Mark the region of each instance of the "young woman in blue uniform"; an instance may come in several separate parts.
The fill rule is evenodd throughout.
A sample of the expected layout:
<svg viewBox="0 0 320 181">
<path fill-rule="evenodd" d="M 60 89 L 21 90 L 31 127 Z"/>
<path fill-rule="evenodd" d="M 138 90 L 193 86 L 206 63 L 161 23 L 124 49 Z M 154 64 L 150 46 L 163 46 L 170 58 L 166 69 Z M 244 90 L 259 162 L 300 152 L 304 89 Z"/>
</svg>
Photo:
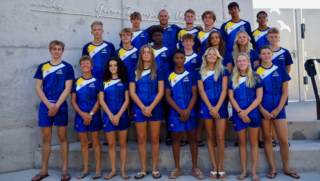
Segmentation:
<svg viewBox="0 0 320 181">
<path fill-rule="evenodd" d="M 233 114 L 232 118 L 235 131 L 237 131 L 238 141 L 239 139 L 239 151 L 241 164 L 242 168 L 242 173 L 236 178 L 239 180 L 243 180 L 248 177 L 247 172 L 246 164 L 247 160 L 247 130 L 249 135 L 251 164 L 252 166 L 251 170 L 252 181 L 258 181 L 259 177 L 257 176 L 256 171 L 258 159 L 258 131 L 261 124 L 261 120 L 259 111 L 258 107 L 262 99 L 263 85 L 258 74 L 257 74 L 251 69 L 250 60 L 246 53 L 240 53 L 236 58 L 236 64 L 232 74 L 229 79 L 228 92 L 229 100 L 233 107 Z"/>
<path fill-rule="evenodd" d="M 228 116 L 227 100 L 226 100 L 228 81 L 228 77 L 229 73 L 227 68 L 222 64 L 222 58 L 217 49 L 210 46 L 205 52 L 202 59 L 203 61 L 200 69 L 197 76 L 199 93 L 201 97 L 200 104 L 199 112 L 198 116 L 204 119 L 205 126 L 207 138 L 208 149 L 212 164 L 214 170 L 211 172 L 209 177 L 213 179 L 217 179 L 219 173 L 219 178 L 224 180 L 228 177 L 223 170 L 222 167 L 223 160 L 225 148 L 225 136 L 226 124 Z M 218 157 L 218 165 L 217 167 L 216 160 L 214 141 L 214 134 L 216 132 L 218 149 L 217 153 Z"/>
<path fill-rule="evenodd" d="M 127 68 L 122 60 L 118 57 L 114 56 L 109 59 L 106 64 L 103 72 L 102 79 L 99 84 L 99 98 L 100 104 L 104 111 L 103 116 L 103 128 L 106 134 L 108 141 L 108 150 L 111 167 L 112 171 L 103 178 L 107 180 L 115 176 L 116 176 L 116 152 L 115 148 L 116 144 L 116 130 L 118 133 L 120 150 L 121 170 L 121 175 L 123 179 L 127 179 L 131 177 L 125 171 L 127 152 L 127 131 L 131 124 L 130 123 L 128 113 L 128 107 L 130 100 L 129 96 L 128 81 L 128 72 Z"/>
<path fill-rule="evenodd" d="M 83 178 L 90 174 L 89 171 L 89 159 L 88 136 L 88 131 L 90 131 L 90 135 L 95 154 L 96 164 L 96 171 L 93 178 L 101 178 L 101 147 L 99 138 L 99 134 L 102 127 L 102 121 L 100 111 L 100 106 L 98 100 L 98 85 L 99 81 L 97 78 L 93 77 L 91 71 L 93 67 L 93 59 L 88 56 L 84 55 L 79 62 L 82 72 L 82 76 L 74 81 L 72 89 L 71 103 L 76 112 L 74 125 L 74 129 L 78 132 L 81 144 L 82 160 L 83 158 L 84 169 L 77 177 L 78 179 Z"/>
<path fill-rule="evenodd" d="M 296 179 L 300 178 L 300 176 L 289 168 L 289 149 L 287 131 L 287 123 L 285 109 L 285 103 L 287 99 L 288 95 L 288 81 L 291 79 L 284 67 L 275 65 L 272 63 L 273 52 L 270 46 L 262 45 L 259 51 L 259 55 L 261 59 L 261 65 L 254 69 L 260 76 L 264 85 L 263 92 L 263 98 L 261 103 L 259 107 L 261 113 L 263 138 L 264 142 L 264 147 L 271 169 L 267 176 L 269 178 L 273 179 L 277 174 L 274 158 L 274 154 L 272 144 L 270 132 L 272 122 L 275 128 L 278 138 L 280 146 L 280 151 L 282 159 L 284 173 Z"/>
<path fill-rule="evenodd" d="M 150 138 L 151 143 L 152 163 L 153 163 L 152 170 L 152 174 L 154 178 L 160 178 L 161 174 L 157 170 L 157 164 L 159 152 L 159 138 L 161 122 L 164 118 L 164 116 L 161 101 L 164 95 L 164 75 L 162 70 L 158 69 L 152 47 L 148 45 L 144 45 L 140 50 L 138 63 L 135 72 L 131 74 L 130 81 L 130 96 L 134 102 L 133 106 L 133 120 L 135 123 L 137 133 L 138 143 L 138 149 L 140 157 L 141 165 L 141 171 L 136 174 L 135 179 L 140 179 L 147 175 L 148 173 L 146 169 L 146 149 L 147 127 L 147 122 L 149 122 Z"/>
</svg>

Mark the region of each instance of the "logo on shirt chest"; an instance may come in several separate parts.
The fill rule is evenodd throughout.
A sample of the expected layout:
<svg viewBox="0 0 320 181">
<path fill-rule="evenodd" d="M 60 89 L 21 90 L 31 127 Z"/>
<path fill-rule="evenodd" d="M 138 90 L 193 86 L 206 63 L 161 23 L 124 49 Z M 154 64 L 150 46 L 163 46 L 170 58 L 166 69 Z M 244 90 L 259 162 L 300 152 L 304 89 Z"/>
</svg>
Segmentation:
<svg viewBox="0 0 320 181">
<path fill-rule="evenodd" d="M 63 74 L 63 72 L 60 68 L 56 73 L 57 74 Z M 49 73 L 49 71 L 46 72 Z"/>
<path fill-rule="evenodd" d="M 241 25 L 240 30 L 245 30 L 245 28 L 246 27 L 242 26 Z"/>
<path fill-rule="evenodd" d="M 108 50 L 104 49 L 100 52 L 103 53 L 107 53 L 107 51 Z M 94 51 L 93 53 L 95 53 Z"/>
<path fill-rule="evenodd" d="M 183 80 L 183 82 L 189 82 L 189 78 L 187 77 L 186 76 Z"/>
<path fill-rule="evenodd" d="M 161 57 L 167 57 L 166 53 L 164 51 L 161 55 Z"/>
<path fill-rule="evenodd" d="M 95 87 L 94 83 L 90 83 L 92 84 L 89 84 L 89 87 L 95 88 Z"/>
<path fill-rule="evenodd" d="M 274 76 L 279 76 L 278 72 L 276 71 L 271 75 Z"/>
<path fill-rule="evenodd" d="M 193 60 L 192 58 L 192 63 L 197 63 L 195 57 Z"/>
<path fill-rule="evenodd" d="M 123 86 L 123 84 L 122 83 L 118 83 L 117 86 Z"/>
<path fill-rule="evenodd" d="M 141 34 L 140 37 L 143 38 L 146 36 L 143 34 Z"/>
<path fill-rule="evenodd" d="M 172 31 L 172 28 L 170 27 L 166 29 L 169 31 Z"/>
<path fill-rule="evenodd" d="M 135 53 L 130 57 L 133 58 L 137 58 L 137 55 Z"/>
<path fill-rule="evenodd" d="M 284 55 L 281 55 L 279 58 L 279 59 L 284 60 L 285 59 Z"/>
</svg>

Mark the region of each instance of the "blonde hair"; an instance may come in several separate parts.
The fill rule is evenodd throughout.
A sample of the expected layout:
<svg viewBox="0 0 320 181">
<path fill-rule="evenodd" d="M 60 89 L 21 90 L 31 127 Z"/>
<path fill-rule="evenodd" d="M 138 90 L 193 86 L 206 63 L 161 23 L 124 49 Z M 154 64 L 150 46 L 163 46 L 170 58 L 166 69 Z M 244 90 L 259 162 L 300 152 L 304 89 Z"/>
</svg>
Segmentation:
<svg viewBox="0 0 320 181">
<path fill-rule="evenodd" d="M 53 49 L 55 45 L 57 45 L 61 46 L 63 52 L 64 50 L 65 45 L 62 41 L 56 40 L 54 40 L 50 42 L 49 45 L 49 50 L 52 50 Z"/>
<path fill-rule="evenodd" d="M 217 81 L 220 75 L 224 75 L 224 69 L 227 69 L 223 66 L 222 62 L 222 58 L 217 49 L 213 47 L 209 47 L 206 51 L 204 55 L 202 57 L 202 64 L 200 69 L 200 73 L 202 78 L 205 77 L 206 74 L 208 69 L 209 69 L 207 64 L 207 56 L 210 50 L 212 50 L 216 53 L 217 59 L 214 66 L 214 80 Z"/>
<path fill-rule="evenodd" d="M 131 37 L 133 35 L 133 31 L 129 28 L 122 28 L 124 29 L 120 30 L 119 35 L 121 39 L 122 34 L 126 33 L 131 34 Z"/>
<path fill-rule="evenodd" d="M 267 33 L 268 34 L 280 34 L 280 32 L 278 28 L 274 27 L 273 27 L 269 29 Z"/>
<path fill-rule="evenodd" d="M 240 71 L 237 65 L 238 58 L 241 56 L 244 56 L 246 58 L 249 63 L 246 72 L 246 87 L 247 87 L 251 88 L 255 86 L 257 82 L 260 82 L 259 75 L 253 71 L 251 67 L 251 63 L 248 55 L 247 54 L 242 52 L 243 53 L 239 53 L 236 58 L 236 65 L 235 65 L 233 70 L 232 85 L 235 88 L 239 86 L 239 81 Z"/>
<path fill-rule="evenodd" d="M 195 17 L 195 11 L 191 9 L 189 9 L 185 11 L 184 16 L 185 18 L 186 16 L 186 14 L 189 13 L 194 15 Z"/>
<path fill-rule="evenodd" d="M 144 50 L 144 48 L 148 48 L 151 55 L 150 76 L 148 77 L 152 79 L 150 80 L 154 80 L 156 78 L 157 74 L 157 67 L 156 63 L 155 58 L 152 47 L 149 45 L 146 45 L 142 46 L 139 52 L 139 57 L 137 65 L 136 73 L 136 77 L 135 79 L 136 81 L 142 78 L 142 73 L 144 69 L 143 58 L 142 58 Z"/>
<path fill-rule="evenodd" d="M 201 18 L 202 16 L 202 21 L 207 14 L 208 14 L 212 16 L 214 22 L 216 20 L 216 16 L 214 12 L 212 11 L 206 11 L 202 14 Z"/>
<path fill-rule="evenodd" d="M 252 48 L 252 45 L 250 41 L 251 39 L 249 35 L 248 35 L 246 31 L 242 30 L 240 30 L 236 35 L 236 37 L 234 43 L 233 51 L 232 55 L 233 59 L 237 59 L 236 58 L 240 52 L 240 44 L 239 46 L 238 41 L 240 33 L 244 33 L 247 37 L 248 41 L 245 47 L 244 53 L 247 53 L 245 54 L 250 55 L 250 52 Z"/>
<path fill-rule="evenodd" d="M 93 26 L 98 25 L 100 25 L 102 30 L 103 28 L 103 23 L 100 21 L 95 21 L 91 24 L 91 28 L 92 30 Z"/>
<path fill-rule="evenodd" d="M 79 63 L 80 67 L 81 66 L 81 62 L 86 61 L 90 61 L 90 62 L 93 67 L 93 60 L 90 56 L 86 55 L 84 55 L 84 56 L 80 58 Z"/>
</svg>

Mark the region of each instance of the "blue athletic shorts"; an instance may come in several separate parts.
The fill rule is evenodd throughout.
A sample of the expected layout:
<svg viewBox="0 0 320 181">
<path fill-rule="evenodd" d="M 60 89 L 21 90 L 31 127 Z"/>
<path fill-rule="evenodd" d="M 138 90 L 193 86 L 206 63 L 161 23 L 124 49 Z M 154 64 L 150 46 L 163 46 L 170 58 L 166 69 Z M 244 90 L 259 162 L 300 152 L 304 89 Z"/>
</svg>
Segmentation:
<svg viewBox="0 0 320 181">
<path fill-rule="evenodd" d="M 213 117 L 214 116 L 210 115 L 210 112 L 207 106 L 204 102 L 205 101 L 201 100 L 199 112 L 198 117 L 206 119 L 213 119 Z M 218 112 L 220 116 L 220 119 L 225 119 L 229 118 L 227 103 L 227 101 L 224 101 L 220 108 Z M 209 100 L 212 106 L 215 106 L 216 104 L 214 100 L 213 99 Z"/>
<path fill-rule="evenodd" d="M 260 127 L 262 123 L 261 124 L 261 120 L 260 117 L 250 118 L 251 122 L 249 123 L 244 123 L 242 119 L 236 118 L 233 116 L 232 120 L 233 122 L 233 126 L 235 130 L 236 131 L 240 131 L 247 128 L 248 127 L 255 128 Z"/>
<path fill-rule="evenodd" d="M 138 122 L 153 121 L 157 121 L 164 120 L 164 112 L 163 114 L 162 104 L 159 103 L 152 111 L 152 113 L 151 111 L 152 117 L 148 117 L 144 116 L 141 109 L 135 104 L 134 103 L 133 112 L 133 121 Z"/>
<path fill-rule="evenodd" d="M 93 119 L 91 120 L 90 125 L 87 126 L 83 124 L 84 122 L 84 121 L 81 116 L 77 115 L 76 114 L 74 125 L 74 130 L 75 130 L 80 133 L 89 131 L 91 132 L 100 131 L 102 128 L 102 123 L 101 114 L 100 110 L 93 115 Z"/>
<path fill-rule="evenodd" d="M 39 117 L 38 126 L 41 127 L 48 127 L 53 125 L 54 123 L 54 126 L 67 126 L 68 124 L 68 107 L 66 101 L 60 106 L 59 110 L 54 117 L 49 117 L 47 111 L 48 113 L 48 109 L 46 106 L 43 102 L 40 103 L 39 110 L 39 114 L 38 119 Z"/>
<path fill-rule="evenodd" d="M 131 125 L 129 118 L 130 117 L 120 118 L 118 126 L 113 125 L 108 116 L 106 116 L 108 115 L 104 116 L 103 121 L 103 130 L 106 132 L 112 132 L 117 130 L 119 131 L 123 131 L 128 129 Z"/>
<path fill-rule="evenodd" d="M 176 132 L 182 132 L 186 130 L 188 131 L 197 129 L 198 127 L 198 125 L 197 116 L 193 115 L 195 116 L 190 116 L 188 120 L 185 122 L 181 122 L 179 119 L 179 117 L 170 117 L 169 120 L 169 125 L 168 129 L 171 131 Z"/>
</svg>

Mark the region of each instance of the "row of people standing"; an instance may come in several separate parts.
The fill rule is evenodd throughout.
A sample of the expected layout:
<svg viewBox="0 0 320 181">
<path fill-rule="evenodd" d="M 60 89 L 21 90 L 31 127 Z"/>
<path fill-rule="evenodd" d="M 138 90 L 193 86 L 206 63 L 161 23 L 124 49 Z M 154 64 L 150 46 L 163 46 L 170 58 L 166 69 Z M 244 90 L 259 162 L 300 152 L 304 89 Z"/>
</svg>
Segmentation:
<svg viewBox="0 0 320 181">
<path fill-rule="evenodd" d="M 168 45 L 174 44 L 175 37 L 172 35 L 174 27 L 177 27 L 177 26 L 170 25 L 168 24 L 168 15 L 165 10 L 159 12 L 160 26 L 165 25 L 166 28 L 163 30 L 160 27 L 154 27 L 150 29 L 150 34 L 152 32 L 152 38 L 154 43 L 154 47 L 146 47 L 147 49 L 145 53 L 141 53 L 145 51 L 140 49 L 140 52 L 142 55 L 140 55 L 137 53 L 134 56 L 134 53 L 132 54 L 133 51 L 130 52 L 131 49 L 129 48 L 132 47 L 134 49 L 134 47 L 131 45 L 131 40 L 137 39 L 138 37 L 142 38 L 141 33 L 138 36 L 135 36 L 135 31 L 132 36 L 127 32 L 125 33 L 125 29 L 120 35 L 123 44 L 121 49 L 117 52 L 120 58 L 122 59 L 128 69 L 129 79 L 133 79 L 134 81 L 132 83 L 141 79 L 143 82 L 142 75 L 148 75 L 148 74 L 153 75 L 146 79 L 145 82 L 140 85 L 147 85 L 154 90 L 157 86 L 160 90 L 158 90 L 154 99 L 156 103 L 158 100 L 161 102 L 161 98 L 163 96 L 163 92 L 161 91 L 163 86 L 161 85 L 161 82 L 163 78 L 165 80 L 166 78 L 163 77 L 167 77 L 165 75 L 168 75 L 175 66 L 175 69 L 180 67 L 180 72 L 182 69 L 181 66 L 177 66 L 177 63 L 173 66 L 173 63 L 169 61 L 173 61 L 171 59 L 168 59 L 168 61 L 164 61 L 163 58 L 171 56 L 167 56 L 171 54 L 172 55 L 175 47 L 171 48 L 164 47 L 163 44 L 167 43 Z M 106 60 L 112 55 L 114 50 L 114 46 L 111 43 L 103 41 L 102 36 L 101 36 L 103 32 L 102 23 L 94 22 L 91 28 L 92 28 L 92 33 L 96 39 L 93 42 L 86 45 L 83 52 L 83 54 L 89 54 L 93 58 L 93 62 L 89 59 L 89 62 L 87 60 L 88 58 L 80 61 L 81 69 L 82 69 L 81 62 L 87 63 L 87 70 L 90 69 L 90 62 L 92 66 L 92 74 L 95 74 L 96 80 L 99 80 L 101 78 L 106 77 L 103 75 L 103 70 L 106 64 Z M 44 110 L 45 112 L 48 112 L 48 115 L 41 115 L 39 114 L 39 126 L 43 126 L 43 127 L 50 126 L 49 123 L 45 125 L 40 124 L 41 121 L 40 117 L 48 117 L 48 121 L 50 116 L 50 121 L 52 126 L 52 122 L 54 122 L 56 126 L 65 126 L 65 124 L 56 124 L 56 120 L 63 119 L 65 120 L 65 114 L 63 113 L 58 115 L 61 115 L 61 117 L 58 118 L 55 117 L 58 112 L 60 113 L 61 110 L 66 110 L 61 108 L 63 108 L 61 101 L 63 103 L 63 99 L 65 100 L 65 92 L 68 92 L 68 90 L 71 87 L 69 86 L 69 80 L 71 80 L 71 77 L 68 78 L 64 77 L 67 83 L 65 85 L 61 85 L 61 87 L 65 87 L 66 89 L 64 91 L 60 91 L 61 95 L 63 95 L 63 98 L 58 99 L 58 97 L 54 99 L 58 99 L 57 102 L 53 103 L 48 100 L 43 101 L 43 95 L 39 94 L 40 90 L 39 87 L 42 88 L 42 85 L 45 87 L 44 84 L 38 84 L 36 86 L 38 88 L 37 93 L 43 102 L 45 102 L 46 108 L 47 110 Z M 126 88 L 128 85 L 125 85 L 125 83 L 122 83 L 122 79 L 125 82 L 125 78 L 120 78 L 120 81 L 118 80 L 117 81 L 112 80 L 112 78 L 119 79 L 120 75 L 118 77 L 113 77 L 115 70 L 113 70 L 121 67 L 121 63 L 118 63 L 122 61 L 115 61 L 116 58 L 113 58 L 114 60 L 109 59 L 109 63 L 107 64 L 110 69 L 109 70 L 111 73 L 109 73 L 109 78 L 111 77 L 111 79 L 103 81 L 103 86 L 101 86 L 101 83 L 97 86 L 99 87 L 99 92 L 101 93 L 103 91 L 100 91 L 108 87 L 108 86 L 113 87 L 109 85 L 119 84 L 119 87 L 123 87 L 121 90 L 122 92 L 125 92 L 121 100 L 124 100 L 124 103 L 122 104 L 122 107 L 125 107 L 126 104 L 129 104 L 129 96 Z M 110 137 L 114 138 L 114 144 L 115 144 L 115 136 L 114 137 L 112 135 L 115 135 L 114 130 L 123 130 L 126 126 L 120 128 L 121 125 L 120 120 L 122 118 L 122 115 L 127 115 L 125 109 L 119 109 L 119 106 L 111 106 L 118 111 L 116 115 L 112 115 L 116 113 L 112 113 L 109 108 L 109 112 L 107 111 L 106 104 L 100 103 L 105 113 L 104 113 L 104 119 L 109 120 L 109 125 L 111 125 L 111 122 L 114 127 L 112 128 L 112 126 L 107 128 L 106 124 L 102 126 L 106 128 L 108 133 L 108 128 L 112 128 L 110 132 L 113 132 Z M 161 107 L 159 104 L 153 105 L 153 106 L 150 105 L 146 107 L 139 105 L 139 101 L 137 99 L 134 99 L 138 97 L 140 99 L 139 96 L 135 97 L 135 94 L 138 94 L 139 90 L 135 87 L 136 91 L 131 91 L 134 90 L 130 84 L 130 94 L 134 103 L 135 108 L 133 110 L 136 110 L 134 113 L 137 113 L 137 117 L 140 116 L 141 120 L 143 120 L 142 118 L 145 118 L 145 120 L 149 120 L 150 122 L 155 121 L 154 123 L 159 124 L 159 122 L 151 119 L 154 115 L 152 114 L 151 108 L 152 110 L 155 108 L 152 108 L 153 106 Z M 133 68 L 134 63 L 128 66 L 124 60 L 128 55 L 131 56 L 131 58 L 140 56 L 142 60 L 144 59 L 142 58 L 145 55 L 144 60 L 149 60 L 147 54 L 150 56 L 152 61 L 152 55 L 155 57 L 155 60 L 153 64 L 151 63 L 149 66 L 149 69 L 152 64 L 154 70 L 155 64 L 161 69 L 151 73 L 152 68 L 149 73 L 147 73 L 147 70 L 143 70 L 144 68 L 148 68 L 148 66 L 144 67 L 144 64 L 140 64 L 140 73 L 139 70 L 139 62 L 136 70 Z M 157 129 L 161 127 L 156 125 L 150 126 L 150 130 L 156 135 L 152 136 L 153 151 L 155 151 L 153 156 L 153 175 L 156 178 L 162 177 L 159 172 L 158 173 L 156 167 L 158 149 L 158 143 L 159 139 L 156 139 L 159 135 L 157 135 Z M 209 33 L 206 33 L 203 35 L 205 38 L 210 39 L 212 37 L 212 39 L 208 43 L 206 42 L 206 45 L 210 43 L 220 51 L 215 51 L 216 57 L 218 55 L 218 52 L 220 55 L 221 49 L 223 49 L 224 45 L 221 40 L 223 40 L 222 33 L 212 33 L 217 31 L 213 31 Z M 101 169 L 99 164 L 101 163 L 98 161 L 101 158 L 101 148 L 98 140 L 100 139 L 91 134 L 91 137 L 94 137 L 93 139 L 96 141 L 93 141 L 93 144 L 95 149 L 96 159 L 97 160 L 97 169 L 94 178 L 98 178 L 102 176 Z M 146 132 L 146 125 L 144 120 L 140 127 L 144 131 L 138 130 L 141 135 L 138 135 L 139 154 L 141 152 L 142 156 L 145 156 L 145 140 L 146 134 L 144 134 Z M 98 101 L 93 104 L 94 106 L 90 112 L 81 110 L 82 112 L 86 112 L 85 116 L 79 114 L 79 116 L 82 117 L 83 121 L 82 123 L 85 125 L 89 125 L 90 122 L 90 127 L 91 130 L 91 120 L 93 120 L 94 113 L 95 113 L 99 104 Z M 53 67 L 54 71 L 59 71 L 62 69 L 56 69 L 57 67 L 54 64 L 51 64 L 52 62 L 47 62 L 40 67 L 37 72 L 41 72 L 36 74 L 35 78 L 44 81 L 45 77 L 40 77 L 40 75 L 38 74 L 45 73 L 47 69 L 52 69 Z M 181 38 L 177 40 L 181 40 L 182 45 L 184 40 L 189 40 L 185 42 L 186 45 L 184 47 L 187 54 L 187 51 L 191 52 L 191 50 L 194 51 L 193 46 L 191 46 L 192 49 L 188 50 L 188 41 L 190 42 L 189 47 L 191 43 L 192 44 L 197 41 L 190 41 L 191 38 L 187 38 L 189 33 L 177 33 L 180 34 Z M 217 168 L 217 166 L 213 163 L 213 172 L 210 173 L 210 177 L 213 178 L 217 177 L 218 173 L 221 179 L 226 178 L 226 174 L 223 172 L 222 168 Z M 234 11 L 237 11 L 239 13 L 239 5 L 237 3 L 231 3 L 228 7 L 233 21 L 235 16 L 239 19 L 238 13 L 234 13 Z M 87 76 L 83 76 L 82 79 L 79 78 L 75 82 L 77 83 L 73 86 L 73 93 L 77 92 L 77 89 L 80 90 L 81 85 L 84 85 L 80 83 L 89 82 L 86 79 L 89 79 L 91 77 L 83 78 Z M 193 160 L 193 168 L 190 173 L 193 174 L 196 178 L 203 178 L 204 175 L 196 166 L 196 161 Z M 142 170 L 136 175 L 137 178 L 143 178 L 147 173 L 145 169 L 145 162 L 146 158 L 143 157 L 141 159 L 142 162 Z M 234 58 L 235 60 L 238 60 L 238 55 L 231 57 L 229 60 L 233 60 L 228 63 L 226 62 L 227 59 L 224 61 L 221 59 L 221 63 L 223 63 L 227 66 L 229 71 L 231 70 L 235 70 L 230 67 L 230 64 L 232 64 L 235 67 Z M 249 44 L 251 32 L 249 34 L 241 31 L 244 26 L 238 25 L 237 28 L 239 28 L 239 32 L 236 33 L 236 36 L 238 36 L 238 40 L 241 33 L 244 34 L 244 37 L 247 36 L 247 41 L 246 44 Z M 114 155 L 110 155 L 112 157 L 112 168 L 114 168 L 111 173 L 106 176 L 107 179 L 113 177 L 115 174 L 115 151 L 110 153 L 114 153 Z M 70 176 L 67 173 L 64 173 L 67 169 L 66 164 L 67 164 L 67 160 L 64 159 L 63 172 L 62 179 L 67 180 L 70 179 Z M 34 180 L 41 179 L 42 177 L 47 175 L 46 166 L 44 165 L 44 170 L 39 173 L 38 176 L 34 177 Z M 173 172 L 171 172 L 170 177 L 176 177 L 178 172 L 178 176 L 181 174 L 181 169 L 176 165 L 176 169 L 173 170 Z M 270 163 L 272 168 L 270 173 L 268 174 L 268 177 L 274 178 L 276 175 L 274 171 L 275 170 L 274 164 Z M 181 114 L 176 110 L 182 116 L 182 120 L 185 120 L 190 117 L 190 111 L 186 111 Z M 292 177 L 298 177 L 298 175 L 291 172 L 284 162 L 285 172 L 290 174 Z M 123 178 L 128 178 L 128 175 L 125 172 L 125 164 L 122 165 L 121 173 Z M 251 66 L 258 61 L 253 60 L 251 54 L 251 49 L 248 57 L 245 58 L 250 59 L 250 64 Z M 192 144 L 190 144 L 192 150 L 191 152 L 194 153 L 196 149 L 195 144 L 196 142 L 193 142 L 198 139 L 189 139 L 193 141 Z M 239 40 L 235 41 L 237 43 L 241 50 L 241 47 L 244 47 L 243 44 L 245 41 L 239 41 Z M 237 112 L 242 120 L 245 121 L 245 110 L 244 113 Z M 267 115 L 265 112 L 262 112 L 265 118 L 276 118 L 271 116 L 275 116 L 273 114 Z M 231 30 L 233 26 L 229 26 L 227 22 L 224 29 L 228 32 L 228 30 Z M 150 80 L 148 79 L 151 78 L 151 80 L 154 80 L 153 78 L 158 78 L 156 79 L 159 82 L 155 84 L 150 83 Z M 216 119 L 213 114 L 217 114 L 214 109 L 209 111 L 209 114 L 213 116 Z M 228 41 L 229 43 L 233 41 L 230 40 L 231 34 L 227 35 L 227 46 L 228 47 Z M 80 175 L 77 176 L 82 177 L 86 176 L 88 172 L 86 172 L 86 169 Z M 88 157 L 84 157 L 85 168 L 88 168 L 87 160 Z M 54 56 L 54 52 L 56 49 L 52 46 L 50 47 L 50 52 L 52 50 L 52 56 Z M 220 155 L 218 161 L 218 165 L 222 166 L 221 158 L 223 159 L 223 156 L 221 157 Z M 63 65 L 68 69 L 71 69 L 66 62 L 62 62 Z M 226 51 L 225 52 L 222 51 L 222 55 L 225 54 L 224 58 L 228 53 L 230 58 L 230 52 Z M 123 148 L 125 140 L 122 139 L 121 143 L 119 142 L 119 145 L 121 144 Z M 206 15 L 210 17 L 210 14 L 213 14 L 210 12 L 203 16 L 203 21 Z M 141 94 L 146 93 L 144 88 L 140 90 Z M 242 176 L 239 175 L 239 178 L 244 179 L 246 175 L 242 174 Z M 87 85 L 92 87 L 96 87 L 97 85 L 92 85 L 92 82 Z M 187 60 L 188 56 L 181 52 L 176 54 L 183 54 Z M 156 116 L 155 119 L 164 119 L 161 116 Z M 74 93 L 73 96 L 73 104 L 79 100 L 76 98 L 76 101 L 74 101 Z M 214 38 L 214 34 L 216 34 L 217 37 L 219 37 L 219 40 Z M 189 12 L 185 14 L 186 18 L 188 14 L 193 14 L 188 10 Z M 165 71 L 163 76 L 160 75 L 162 70 Z M 86 135 L 88 134 L 87 131 L 89 130 L 88 126 L 85 129 L 86 130 Z M 60 142 L 66 137 L 61 136 Z M 105 99 L 105 103 L 110 102 L 110 100 Z M 194 59 L 191 58 L 188 59 L 191 60 L 192 63 L 194 62 Z M 116 95 L 110 99 L 117 98 L 118 95 Z M 47 164 L 46 158 L 44 159 L 44 164 Z M 133 22 L 138 19 L 131 19 L 131 22 Z M 161 58 L 157 61 L 156 59 L 160 55 Z M 140 79 L 137 79 L 138 75 L 141 74 Z M 149 97 L 144 98 L 150 102 Z M 112 66 L 109 64 L 113 62 L 115 65 Z M 99 94 L 99 99 L 101 99 L 102 94 Z M 82 151 L 85 150 L 85 147 L 82 146 Z M 176 143 L 177 139 L 175 139 L 172 141 Z M 210 151 L 210 157 L 212 152 L 212 147 Z M 49 89 L 43 92 L 50 92 Z M 140 120 L 140 119 L 132 117 L 136 120 Z M 65 153 L 66 149 L 61 149 L 65 151 L 61 153 Z M 199 32 L 198 35 L 195 37 L 201 36 Z M 105 68 L 105 74 L 108 68 Z M 191 99 L 194 100 L 194 94 Z M 167 100 L 168 96 L 166 96 L 167 101 L 170 102 L 170 100 Z M 229 31 L 229 33 L 232 32 L 234 33 L 235 31 Z M 174 105 L 170 104 L 171 107 L 174 107 Z M 155 91 L 147 92 L 147 94 Z M 155 115 L 157 115 L 158 111 L 156 111 Z M 173 144 L 177 148 L 177 144 Z M 100 157 L 99 157 L 99 149 L 100 149 Z M 137 82 L 135 82 L 136 86 L 138 85 Z M 80 127 L 75 124 L 75 127 Z M 196 156 L 193 155 L 193 158 L 196 158 Z M 83 72 L 85 70 L 85 66 L 84 66 Z M 170 118 L 169 118 L 168 124 L 170 122 Z M 141 22 L 141 16 L 140 16 L 140 22 Z M 216 19 L 212 16 L 212 19 Z M 127 39 L 123 37 L 127 36 Z M 126 40 L 128 41 L 128 43 L 126 44 Z M 239 57 L 245 57 L 245 55 Z M 112 70 L 111 67 L 115 67 Z M 193 88 L 191 92 L 194 92 Z M 218 148 L 218 154 L 219 154 L 219 148 Z M 121 154 L 123 156 L 127 154 Z M 133 28 L 134 28 L 134 23 L 133 23 Z M 129 46 L 129 41 L 131 46 Z M 189 87 L 194 87 L 194 85 Z M 156 130 L 151 130 L 152 128 Z M 66 134 L 66 132 L 61 131 Z M 282 144 L 280 144 L 280 149 Z M 175 161 L 176 161 L 176 156 L 175 156 Z M 56 50 L 59 51 L 59 48 Z M 266 13 L 264 13 L 266 17 Z M 167 35 L 165 35 L 167 31 Z M 203 63 L 199 63 L 203 65 Z M 177 134 L 175 138 L 177 138 Z M 240 139 L 241 143 L 243 143 Z M 129 61 L 131 64 L 132 62 Z M 121 75 L 122 73 L 119 72 Z M 240 19 L 241 21 L 244 21 Z M 209 36 L 209 34 L 212 34 Z M 168 40 L 168 37 L 170 40 Z M 128 39 L 131 39 L 128 41 Z M 61 63 L 58 64 L 61 65 Z M 190 72 L 193 72 L 190 70 Z M 228 73 L 228 70 L 226 74 Z M 190 73 L 190 76 L 192 73 Z M 134 79 L 132 77 L 135 77 Z M 130 80 L 130 83 L 132 80 Z M 54 117 L 54 119 L 51 118 Z M 185 128 L 188 128 L 185 126 Z M 176 151 L 173 152 L 176 153 Z"/>
</svg>

